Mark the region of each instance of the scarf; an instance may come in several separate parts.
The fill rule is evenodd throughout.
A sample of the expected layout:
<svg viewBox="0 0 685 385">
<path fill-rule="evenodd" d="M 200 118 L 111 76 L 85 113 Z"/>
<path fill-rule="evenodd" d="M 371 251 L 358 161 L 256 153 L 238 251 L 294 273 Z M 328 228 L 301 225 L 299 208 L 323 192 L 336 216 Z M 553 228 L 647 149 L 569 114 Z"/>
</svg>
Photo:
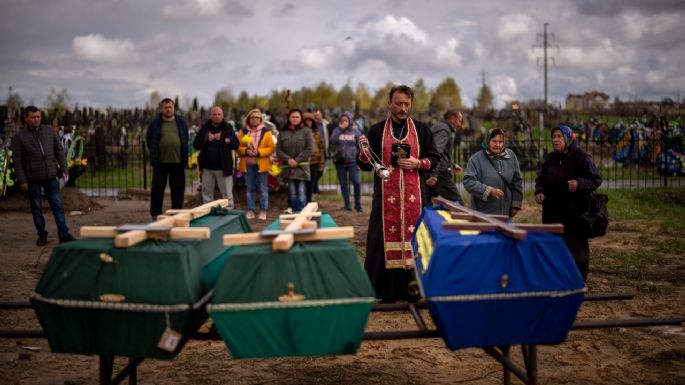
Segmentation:
<svg viewBox="0 0 685 385">
<path fill-rule="evenodd" d="M 557 130 L 561 132 L 564 140 L 565 146 L 565 152 L 571 151 L 578 147 L 578 142 L 576 137 L 574 133 L 568 126 L 564 125 L 560 125 L 552 129 L 552 133 Z"/>
<path fill-rule="evenodd" d="M 482 144 L 481 142 L 481 147 L 488 159 L 510 159 L 510 157 L 505 146 L 500 153 L 492 153 L 489 149 L 488 143 L 491 139 L 497 135 L 505 136 L 503 130 L 499 128 L 493 128 L 488 131 L 488 134 L 484 138 Z"/>
</svg>

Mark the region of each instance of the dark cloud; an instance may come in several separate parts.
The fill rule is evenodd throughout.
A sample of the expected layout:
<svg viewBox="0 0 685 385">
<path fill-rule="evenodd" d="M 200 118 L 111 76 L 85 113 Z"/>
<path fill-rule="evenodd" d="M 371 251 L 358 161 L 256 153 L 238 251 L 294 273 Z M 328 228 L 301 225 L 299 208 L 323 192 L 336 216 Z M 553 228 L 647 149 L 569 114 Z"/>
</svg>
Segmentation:
<svg viewBox="0 0 685 385">
<path fill-rule="evenodd" d="M 681 12 L 685 10 L 685 3 L 681 0 L 651 0 L 647 1 L 643 0 L 604 0 L 600 1 L 592 0 L 572 0 L 581 15 L 588 15 L 610 17 L 615 16 L 624 11 L 632 10 L 640 12 L 644 12 L 650 14 L 675 11 Z"/>
<path fill-rule="evenodd" d="M 275 9 L 272 13 L 272 15 L 276 18 L 287 16 L 295 15 L 297 10 L 296 6 L 293 3 L 287 2 L 280 8 Z"/>
</svg>

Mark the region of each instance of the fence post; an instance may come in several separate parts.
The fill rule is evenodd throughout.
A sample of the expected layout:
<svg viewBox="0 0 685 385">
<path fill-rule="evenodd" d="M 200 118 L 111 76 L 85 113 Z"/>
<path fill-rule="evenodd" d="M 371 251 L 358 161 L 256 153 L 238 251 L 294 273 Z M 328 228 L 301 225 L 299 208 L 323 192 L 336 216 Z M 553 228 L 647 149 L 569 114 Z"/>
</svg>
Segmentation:
<svg viewBox="0 0 685 385">
<path fill-rule="evenodd" d="M 668 160 L 669 156 L 668 151 L 668 132 L 661 126 L 662 138 L 662 152 L 664 155 L 664 164 L 663 171 L 664 169 L 663 178 L 663 187 L 668 187 Z M 658 163 L 657 166 L 658 169 Z"/>
<path fill-rule="evenodd" d="M 145 149 L 146 145 L 146 144 L 145 140 L 141 140 L 141 145 L 140 147 L 142 152 L 142 156 L 143 178 L 143 184 L 144 190 L 147 190 L 147 158 Z"/>
</svg>

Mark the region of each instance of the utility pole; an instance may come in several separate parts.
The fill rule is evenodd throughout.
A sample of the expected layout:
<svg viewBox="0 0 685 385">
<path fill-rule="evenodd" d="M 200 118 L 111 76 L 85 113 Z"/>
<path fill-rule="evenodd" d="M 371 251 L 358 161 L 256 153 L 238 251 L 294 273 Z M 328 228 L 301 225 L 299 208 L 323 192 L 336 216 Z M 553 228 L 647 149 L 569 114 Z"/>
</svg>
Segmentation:
<svg viewBox="0 0 685 385">
<path fill-rule="evenodd" d="M 543 146 L 544 130 L 545 119 L 548 111 L 548 60 L 551 60 L 554 64 L 554 57 L 548 58 L 547 48 L 554 45 L 550 44 L 549 40 L 555 40 L 554 34 L 548 32 L 549 22 L 544 22 L 544 30 L 543 34 L 537 33 L 537 40 L 542 39 L 542 45 L 533 45 L 532 49 L 539 48 L 543 48 L 544 82 L 544 105 L 542 111 L 539 112 L 539 132 L 540 136 L 539 139 L 541 154 L 542 155 Z M 558 48 L 558 45 L 554 44 Z"/>
</svg>

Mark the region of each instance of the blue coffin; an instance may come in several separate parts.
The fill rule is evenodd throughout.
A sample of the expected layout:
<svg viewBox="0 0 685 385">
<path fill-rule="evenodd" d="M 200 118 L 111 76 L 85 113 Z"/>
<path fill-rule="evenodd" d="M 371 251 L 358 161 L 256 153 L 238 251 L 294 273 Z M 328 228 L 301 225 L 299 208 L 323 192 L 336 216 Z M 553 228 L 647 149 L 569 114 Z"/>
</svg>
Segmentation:
<svg viewBox="0 0 685 385">
<path fill-rule="evenodd" d="M 523 344 L 556 344 L 564 341 L 575 319 L 586 289 L 582 278 L 562 238 L 552 234 L 530 232 L 525 240 L 513 240 L 496 231 L 488 232 L 445 230 L 442 223 L 453 221 L 447 211 L 427 207 L 419 220 L 412 241 L 416 259 L 416 272 L 422 295 L 426 299 L 430 313 L 448 348 L 452 349 Z"/>
</svg>

